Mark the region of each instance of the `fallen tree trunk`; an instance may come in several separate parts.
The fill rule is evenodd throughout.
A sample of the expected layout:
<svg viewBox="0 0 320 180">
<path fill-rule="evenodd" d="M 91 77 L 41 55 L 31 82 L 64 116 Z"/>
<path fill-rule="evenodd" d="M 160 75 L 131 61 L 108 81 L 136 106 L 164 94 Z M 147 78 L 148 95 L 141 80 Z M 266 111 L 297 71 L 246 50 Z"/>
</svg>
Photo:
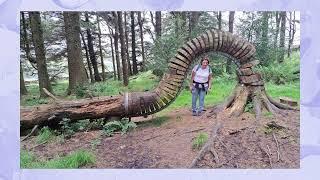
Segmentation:
<svg viewBox="0 0 320 180">
<path fill-rule="evenodd" d="M 71 120 L 89 119 L 98 118 L 102 118 L 110 116 L 123 116 L 124 112 L 122 96 L 117 96 L 113 97 L 108 97 L 88 99 L 79 100 L 75 101 L 71 101 L 61 102 L 49 105 L 43 105 L 35 107 L 21 108 L 20 115 L 20 122 L 21 130 L 31 128 L 37 125 L 43 126 L 44 125 L 55 125 L 59 123 L 63 118 L 68 118 Z"/>
</svg>

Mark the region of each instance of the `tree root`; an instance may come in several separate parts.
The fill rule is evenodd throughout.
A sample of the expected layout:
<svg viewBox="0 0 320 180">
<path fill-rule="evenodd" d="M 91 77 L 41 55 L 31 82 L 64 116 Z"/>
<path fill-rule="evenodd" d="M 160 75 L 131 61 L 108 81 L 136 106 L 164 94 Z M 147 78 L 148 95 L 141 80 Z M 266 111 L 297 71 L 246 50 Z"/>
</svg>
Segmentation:
<svg viewBox="0 0 320 180">
<path fill-rule="evenodd" d="M 215 114 L 219 112 L 224 111 L 230 116 L 234 116 L 236 117 L 242 114 L 249 102 L 252 102 L 253 109 L 257 120 L 260 119 L 261 115 L 264 110 L 276 116 L 281 115 L 287 115 L 284 110 L 298 110 L 298 108 L 292 107 L 288 105 L 278 102 L 271 98 L 266 92 L 263 86 L 242 85 L 238 85 L 235 89 L 230 97 L 223 103 L 215 106 L 210 112 L 211 114 Z"/>
<path fill-rule="evenodd" d="M 205 156 L 207 152 L 210 152 L 214 158 L 217 164 L 218 162 L 219 164 L 219 159 L 217 154 L 215 150 L 214 149 L 214 143 L 217 137 L 217 133 L 218 131 L 222 126 L 222 124 L 218 123 L 213 127 L 211 135 L 209 138 L 207 142 L 202 148 L 196 157 L 192 162 L 190 166 L 190 168 L 196 168 L 199 161 Z"/>
</svg>

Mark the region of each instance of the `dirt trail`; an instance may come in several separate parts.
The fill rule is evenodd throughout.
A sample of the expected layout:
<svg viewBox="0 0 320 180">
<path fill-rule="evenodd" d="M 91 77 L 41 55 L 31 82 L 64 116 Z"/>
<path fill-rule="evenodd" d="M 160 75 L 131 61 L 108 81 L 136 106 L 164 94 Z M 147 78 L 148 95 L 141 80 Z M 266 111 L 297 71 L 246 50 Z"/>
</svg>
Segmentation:
<svg viewBox="0 0 320 180">
<path fill-rule="evenodd" d="M 49 159 L 59 155 L 64 155 L 72 151 L 80 149 L 86 149 L 92 151 L 96 154 L 97 160 L 96 164 L 88 168 L 188 168 L 192 161 L 197 155 L 199 150 L 192 150 L 192 141 L 197 134 L 201 132 L 209 133 L 216 122 L 223 122 L 223 127 L 218 133 L 218 139 L 215 143 L 214 148 L 218 157 L 213 158 L 211 154 L 207 154 L 203 160 L 197 166 L 201 168 L 299 168 L 299 112 L 289 111 L 286 115 L 278 117 L 270 117 L 265 115 L 258 121 L 254 120 L 254 115 L 246 113 L 236 118 L 228 118 L 222 114 L 217 117 L 210 115 L 209 111 L 199 117 L 191 116 L 191 112 L 186 109 L 180 109 L 166 114 L 168 119 L 160 126 L 141 124 L 134 130 L 124 135 L 117 134 L 112 137 L 100 136 L 100 131 L 81 132 L 77 133 L 71 138 L 61 144 L 57 142 L 38 146 L 32 150 L 37 156 L 45 159 Z M 35 138 L 31 138 L 21 144 L 22 148 L 27 149 L 35 145 Z M 95 146 L 93 142 L 100 137 L 101 137 L 101 142 Z M 141 121 L 141 118 L 135 118 L 134 121 Z"/>
</svg>

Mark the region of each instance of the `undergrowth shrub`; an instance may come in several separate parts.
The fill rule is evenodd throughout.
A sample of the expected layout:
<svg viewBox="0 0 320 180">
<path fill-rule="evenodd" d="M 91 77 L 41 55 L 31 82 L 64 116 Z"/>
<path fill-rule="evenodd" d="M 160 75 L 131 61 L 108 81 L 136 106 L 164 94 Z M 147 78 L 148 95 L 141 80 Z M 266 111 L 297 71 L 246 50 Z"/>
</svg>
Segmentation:
<svg viewBox="0 0 320 180">
<path fill-rule="evenodd" d="M 135 123 L 126 118 L 121 119 L 123 120 L 117 121 L 112 121 L 105 124 L 103 128 L 104 132 L 106 136 L 113 136 L 116 131 L 121 131 L 121 134 L 124 134 L 130 130 L 135 128 L 138 126 Z"/>
<path fill-rule="evenodd" d="M 50 140 L 54 138 L 55 135 L 54 134 L 48 127 L 43 127 L 40 131 L 36 138 L 36 142 L 39 144 L 46 143 L 50 141 Z"/>
<path fill-rule="evenodd" d="M 257 71 L 261 73 L 263 77 L 264 80 L 268 82 L 272 82 L 278 85 L 281 84 L 285 84 L 291 82 L 298 81 L 299 79 L 299 68 L 300 60 L 299 53 L 295 52 L 292 55 L 291 59 L 286 58 L 284 62 L 280 64 L 277 62 L 273 62 L 268 65 L 269 66 L 265 66 L 257 65 L 259 66 L 254 69 Z"/>
</svg>

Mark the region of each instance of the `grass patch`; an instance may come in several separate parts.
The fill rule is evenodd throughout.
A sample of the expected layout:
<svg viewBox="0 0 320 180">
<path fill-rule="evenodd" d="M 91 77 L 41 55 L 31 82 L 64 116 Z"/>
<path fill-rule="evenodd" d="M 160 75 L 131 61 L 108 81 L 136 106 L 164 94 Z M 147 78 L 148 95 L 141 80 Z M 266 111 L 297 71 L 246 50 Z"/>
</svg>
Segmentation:
<svg viewBox="0 0 320 180">
<path fill-rule="evenodd" d="M 160 116 L 162 117 L 157 117 L 151 120 L 152 125 L 156 126 L 157 127 L 161 126 L 166 123 L 169 119 L 169 117 L 165 116 Z"/>
<path fill-rule="evenodd" d="M 55 138 L 55 136 L 53 132 L 47 127 L 43 127 L 40 131 L 36 138 L 36 142 L 39 144 L 41 144 L 46 143 Z"/>
<path fill-rule="evenodd" d="M 75 168 L 79 168 L 87 165 L 94 164 L 96 160 L 95 156 L 93 153 L 83 150 L 79 150 L 71 153 L 71 154 L 61 157 L 57 157 L 53 159 L 46 161 L 38 159 L 36 157 L 33 153 L 27 152 L 23 150 L 20 153 L 20 167 L 23 168 L 55 168 L 62 169 Z"/>
<path fill-rule="evenodd" d="M 167 116 L 156 116 L 158 117 L 154 117 L 153 119 L 143 122 L 139 123 L 139 127 L 147 127 L 152 126 L 159 127 L 166 123 L 167 121 L 168 123 L 169 117 Z M 178 116 L 177 119 L 178 121 Z M 160 114 L 159 112 L 158 114 Z"/>
<path fill-rule="evenodd" d="M 130 82 L 128 87 L 123 87 L 122 81 L 116 81 L 112 79 L 109 79 L 103 82 L 97 82 L 93 84 L 88 84 L 88 86 L 82 87 L 77 88 L 74 95 L 67 96 L 68 82 L 67 80 L 61 80 L 56 83 L 52 84 L 52 87 L 54 94 L 57 98 L 69 100 L 84 98 L 95 96 L 108 96 L 117 95 L 121 92 L 128 91 L 130 92 L 135 91 L 148 91 L 153 89 L 159 83 L 159 78 L 152 74 L 152 71 L 148 71 L 146 72 L 142 72 L 137 75 L 130 77 Z M 20 106 L 35 106 L 41 104 L 47 104 L 52 102 L 52 99 L 48 98 L 39 98 L 39 88 L 37 83 L 27 84 L 28 95 L 21 96 L 20 101 Z"/>
<path fill-rule="evenodd" d="M 280 97 L 288 97 L 294 100 L 299 102 L 300 100 L 300 82 L 294 82 L 281 85 L 277 85 L 269 82 L 265 85 L 267 93 L 272 97 L 276 99 L 277 99 Z"/>
<path fill-rule="evenodd" d="M 263 116 L 270 118 L 273 117 L 273 114 L 270 112 L 265 112 L 264 111 Z"/>
<path fill-rule="evenodd" d="M 192 148 L 195 149 L 201 149 L 203 145 L 207 142 L 208 138 L 208 134 L 206 133 L 200 132 L 202 133 L 200 133 L 193 139 L 192 144 Z"/>
</svg>

